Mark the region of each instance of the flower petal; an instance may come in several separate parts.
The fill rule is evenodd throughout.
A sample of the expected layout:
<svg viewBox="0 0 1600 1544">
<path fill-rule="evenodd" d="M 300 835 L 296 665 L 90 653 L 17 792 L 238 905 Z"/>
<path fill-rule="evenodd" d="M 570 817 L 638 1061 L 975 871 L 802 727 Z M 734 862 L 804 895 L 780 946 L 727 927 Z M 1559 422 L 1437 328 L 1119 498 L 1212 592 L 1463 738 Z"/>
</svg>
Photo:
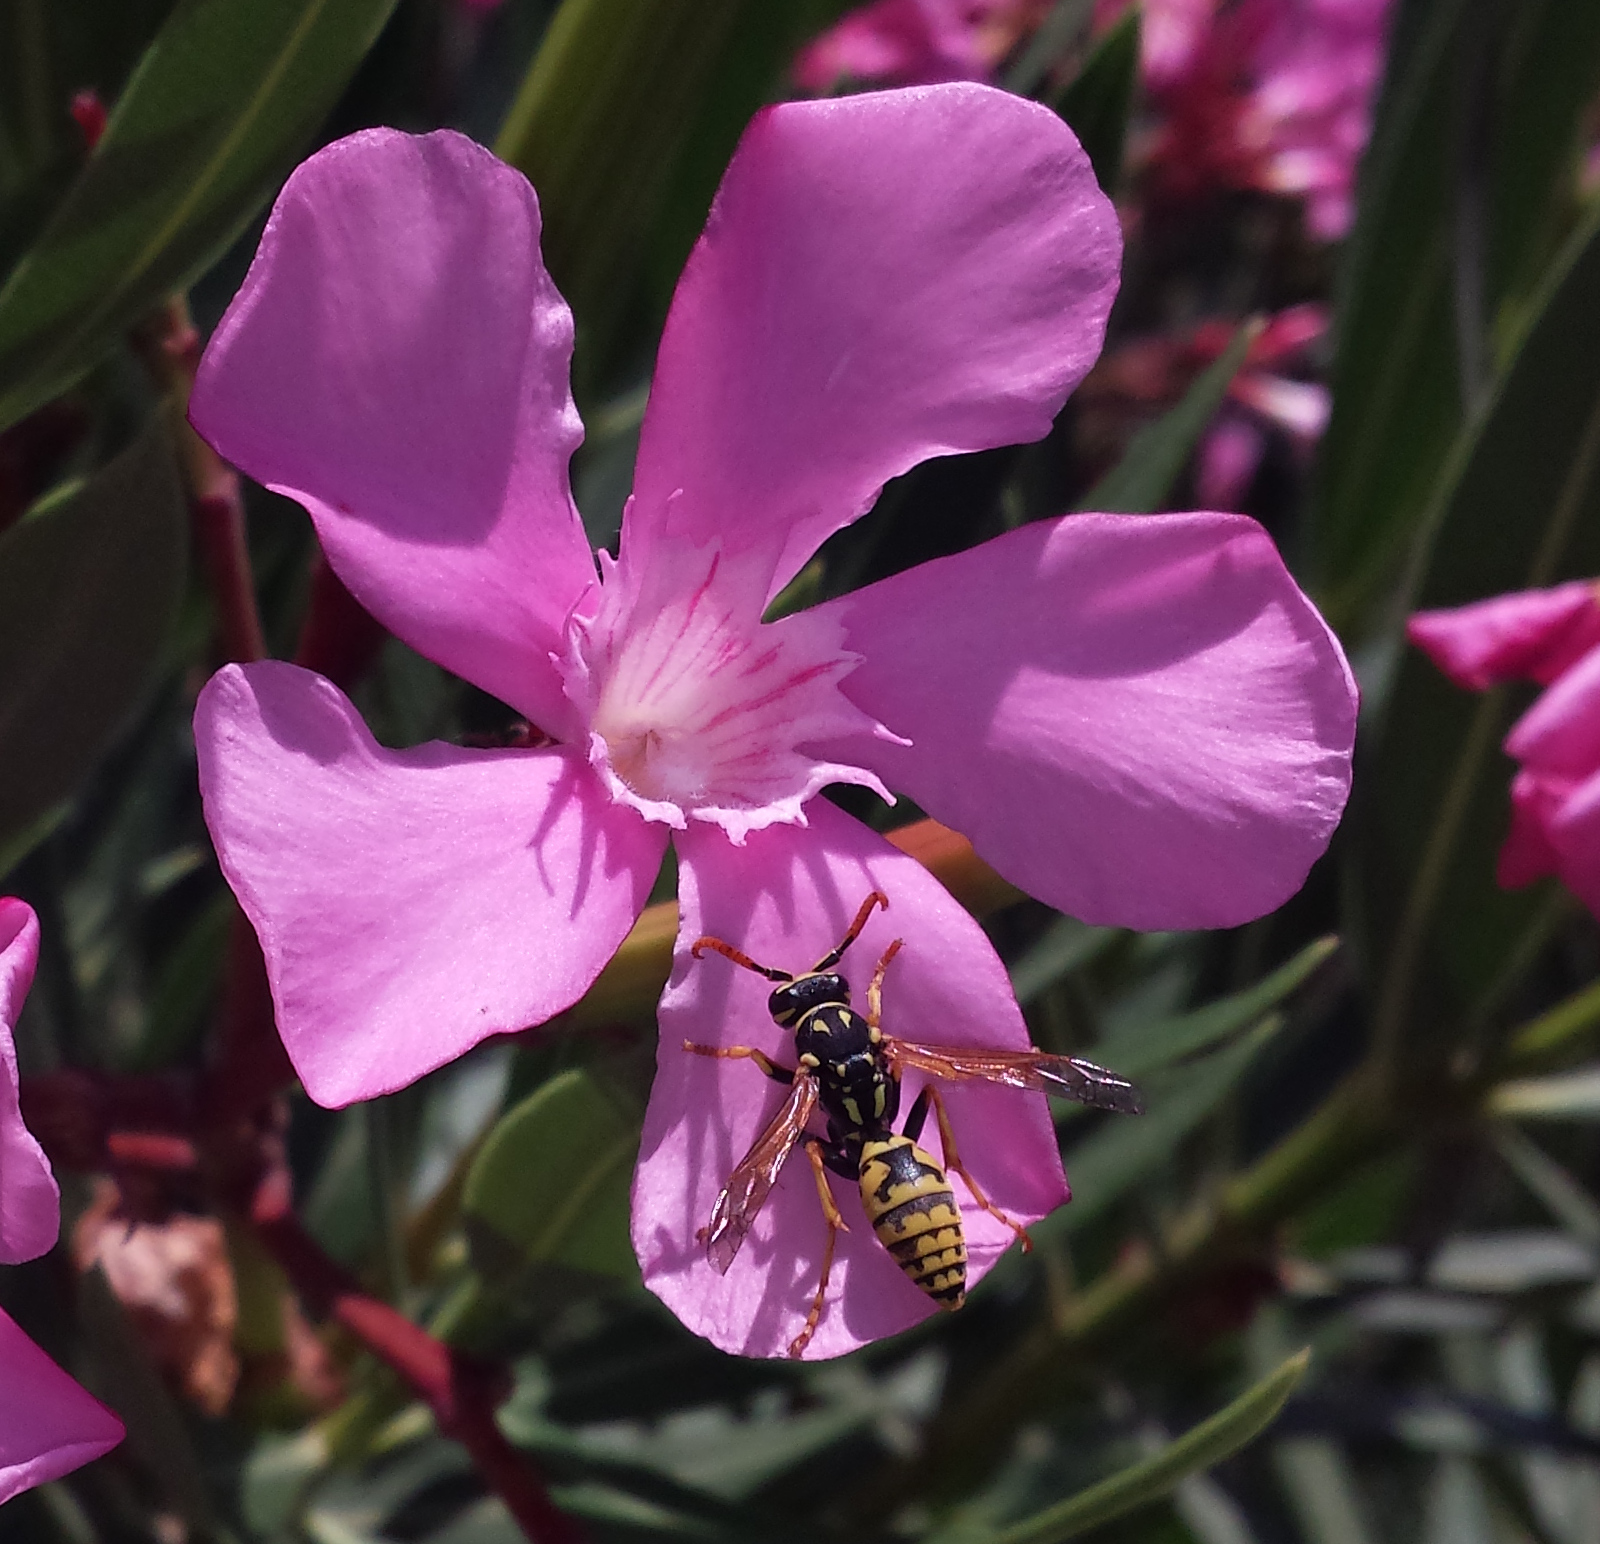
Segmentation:
<svg viewBox="0 0 1600 1544">
<path fill-rule="evenodd" d="M 0 897 L 0 1264 L 12 1264 L 38 1257 L 54 1246 L 59 1229 L 59 1192 L 47 1158 L 23 1122 L 19 1101 L 18 1068 L 12 1035 L 36 969 L 39 944 L 38 922 L 30 906 L 14 897 Z"/>
<path fill-rule="evenodd" d="M 402 1087 L 489 1037 L 541 1022 L 581 997 L 643 908 L 664 849 L 664 834 L 608 800 L 582 759 L 566 751 L 474 751 L 435 742 L 400 752 L 377 747 L 352 705 L 331 683 L 289 664 L 225 667 L 206 685 L 196 709 L 195 730 L 205 814 L 225 873 L 260 936 L 284 1044 L 311 1098 L 331 1108 Z"/>
<path fill-rule="evenodd" d="M 827 535 L 865 512 L 886 480 L 929 457 L 1038 439 L 1098 353 L 1117 282 L 1121 243 L 1117 220 L 1072 132 L 1050 110 L 983 85 L 954 84 L 775 106 L 752 121 L 727 172 L 704 234 L 688 261 L 668 318 L 643 431 L 630 527 L 664 528 L 692 539 L 767 540 L 780 550 L 769 596 L 798 570 Z"/>
<path fill-rule="evenodd" d="M 1511 728 L 1503 745 L 1508 755 L 1543 772 L 1580 778 L 1600 769 L 1600 647 L 1595 647 L 1559 676 Z"/>
<path fill-rule="evenodd" d="M 116 1416 L 59 1368 L 4 1312 L 0 1311 L 0 1424 L 0 1504 L 34 1486 L 59 1477 L 104 1454 L 124 1438 L 124 1428 Z"/>
<path fill-rule="evenodd" d="M 1578 579 L 1552 588 L 1511 593 L 1459 607 L 1416 613 L 1407 622 L 1407 636 L 1452 680 L 1468 689 L 1483 690 L 1502 682 L 1526 678 L 1546 686 L 1600 642 L 1600 599 L 1593 581 Z"/>
<path fill-rule="evenodd" d="M 1593 914 L 1600 918 L 1600 771 L 1575 788 L 1570 795 L 1552 811 L 1544 833 L 1558 858 L 1557 872 L 1562 881 Z"/>
<path fill-rule="evenodd" d="M 1561 870 L 1563 858 L 1551 841 L 1552 825 L 1575 788 L 1574 780 L 1521 770 L 1513 778 L 1510 785 L 1511 815 L 1509 830 L 1497 857 L 1496 879 L 1501 888 L 1517 889 Z"/>
<path fill-rule="evenodd" d="M 881 741 L 828 747 L 873 768 L 935 817 L 966 833 L 981 854 L 1015 885 L 1086 922 L 1146 929 L 1232 926 L 1263 914 L 1293 894 L 1327 844 L 1348 796 L 1357 693 L 1339 645 L 1286 571 L 1267 533 L 1244 516 L 1201 513 L 1155 517 L 1088 514 L 1025 527 L 967 552 L 918 567 L 828 604 L 846 618 L 847 643 L 866 659 L 843 683 L 846 694 L 912 745 L 906 749 Z"/>
<path fill-rule="evenodd" d="M 205 352 L 189 410 L 195 426 L 228 460 L 309 509 L 333 568 L 361 603 L 407 644 L 508 702 L 552 734 L 572 727 L 548 653 L 560 648 L 563 619 L 595 575 L 567 482 L 568 460 L 583 436 L 568 386 L 573 320 L 540 261 L 537 199 L 525 179 L 467 138 L 445 130 L 422 137 L 375 129 L 335 142 L 296 169 L 279 196 L 247 278 Z"/>
<path fill-rule="evenodd" d="M 682 1043 L 753 1044 L 792 1066 L 794 1041 L 771 1020 L 765 1005 L 770 983 L 713 955 L 692 961 L 689 946 L 704 932 L 722 937 L 776 968 L 802 970 L 836 944 L 863 899 L 876 887 L 890 897 L 890 911 L 876 913 L 844 962 L 860 994 L 887 942 L 902 936 L 906 945 L 890 967 L 883 990 L 885 1031 L 924 1042 L 1024 1048 L 1030 1043 L 1003 967 L 977 924 L 919 864 L 821 798 L 809 807 L 810 828 L 777 826 L 753 833 L 742 848 L 695 826 L 679 837 L 681 921 L 673 975 L 661 1004 L 658 1068 L 644 1127 L 633 1205 L 634 1242 L 646 1282 L 690 1328 L 729 1352 L 781 1356 L 804 1322 L 816 1288 L 826 1231 L 807 1160 L 794 1153 L 727 1276 L 713 1270 L 696 1238 L 729 1174 L 783 1100 L 781 1090 L 746 1061 L 716 1061 L 683 1051 Z M 1045 1098 L 983 1084 L 944 1085 L 964 1161 L 995 1203 L 1026 1224 L 1069 1198 Z M 849 1183 L 837 1180 L 833 1192 L 851 1231 L 841 1236 L 823 1317 L 806 1355 L 829 1358 L 906 1327 L 936 1311 L 875 1240 Z M 956 1178 L 970 1254 L 969 1283 L 980 1278 L 1014 1238 L 1008 1229 L 970 1203 Z M 902 1113 L 922 1085 L 920 1075 L 906 1077 Z M 937 1132 L 931 1116 L 920 1144 L 937 1153 Z"/>
</svg>

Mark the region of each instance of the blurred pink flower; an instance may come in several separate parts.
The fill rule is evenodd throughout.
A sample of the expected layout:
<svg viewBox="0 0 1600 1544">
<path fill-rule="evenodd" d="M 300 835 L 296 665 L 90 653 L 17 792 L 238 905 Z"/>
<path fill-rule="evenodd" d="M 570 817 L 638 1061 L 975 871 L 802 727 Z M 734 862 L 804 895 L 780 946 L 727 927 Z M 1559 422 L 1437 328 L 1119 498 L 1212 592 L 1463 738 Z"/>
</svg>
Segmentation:
<svg viewBox="0 0 1600 1544">
<path fill-rule="evenodd" d="M 987 80 L 1019 37 L 1032 30 L 1049 6 L 1039 0 L 875 0 L 853 11 L 799 53 L 794 70 L 796 83 L 807 92 L 824 92 L 843 80 L 896 85 L 911 85 L 960 80 Z"/>
<path fill-rule="evenodd" d="M 1497 878 L 1502 887 L 1516 888 L 1553 873 L 1600 917 L 1600 593 L 1594 581 L 1575 581 L 1548 589 L 1514 593 L 1452 609 L 1418 613 L 1409 620 L 1408 635 L 1455 683 L 1480 691 L 1511 680 L 1530 680 L 1548 688 L 1509 731 L 1503 748 L 1520 766 L 1511 783 L 1511 826 L 1498 858 Z"/>
<path fill-rule="evenodd" d="M 581 996 L 642 909 L 671 833 L 679 857 L 680 931 L 635 1187 L 634 1237 L 646 1281 L 694 1329 L 744 1354 L 780 1355 L 804 1319 L 824 1238 L 809 1175 L 785 1176 L 729 1274 L 713 1272 L 695 1238 L 725 1177 L 770 1115 L 776 1090 L 748 1068 L 683 1053 L 682 1039 L 780 1047 L 759 980 L 691 963 L 688 945 L 709 931 L 786 962 L 820 954 L 875 886 L 888 892 L 905 949 L 888 987 L 890 1010 L 933 1040 L 1025 1047 L 1027 1029 L 985 934 L 918 865 L 816 793 L 832 782 L 896 787 L 960 831 L 1010 880 L 1082 919 L 1147 928 L 1227 926 L 1268 911 L 1297 889 L 1337 820 L 1347 793 L 1355 695 L 1341 651 L 1259 527 L 1240 516 L 1084 516 L 1040 523 L 767 625 L 760 616 L 826 537 L 870 508 L 885 481 L 927 458 L 1041 437 L 1100 349 L 1121 252 L 1116 220 L 1071 132 L 1044 107 L 964 83 L 777 106 L 757 115 L 734 157 L 666 321 L 618 556 L 594 565 L 568 491 L 567 464 L 581 434 L 567 385 L 573 323 L 539 260 L 537 202 L 523 178 L 459 135 L 365 132 L 322 150 L 288 180 L 246 281 L 204 357 L 190 410 L 197 428 L 235 464 L 308 508 L 332 565 L 359 600 L 402 640 L 507 702 L 552 737 L 541 749 L 380 748 L 332 683 L 280 662 L 223 669 L 200 695 L 195 726 L 206 814 L 225 871 L 261 936 L 283 1039 L 312 1097 L 336 1105 L 397 1088 L 491 1035 L 543 1021 Z M 960 1086 L 949 1101 L 974 1174 L 998 1205 L 1030 1221 L 1067 1198 L 1057 1145 L 1042 1097 Z M 860 1224 L 840 1241 L 836 1293 L 809 1354 L 833 1356 L 933 1311 Z M 972 1280 L 1012 1241 L 1008 1229 L 971 1209 Z M 860 948 L 880 948 L 887 923 L 875 916 Z"/>
<path fill-rule="evenodd" d="M 124 1437 L 121 1421 L 63 1371 L 0 1310 L 0 1504 L 29 1488 L 61 1476 L 106 1452 Z M 16 1264 L 46 1253 L 55 1242 L 59 1226 L 59 1196 L 49 1162 L 21 1119 L 13 1030 L 35 973 L 39 939 L 38 924 L 32 909 L 18 899 L 0 897 L 0 1264 Z"/>
<path fill-rule="evenodd" d="M 1324 240 L 1338 238 L 1350 228 L 1356 168 L 1370 132 L 1372 96 L 1381 73 L 1391 0 L 1144 0 L 1143 66 L 1159 122 L 1146 153 L 1160 188 L 1175 196 L 1192 196 L 1220 186 L 1303 197 L 1312 231 Z M 1098 9 L 1102 24 L 1128 8 L 1120 0 Z"/>
</svg>

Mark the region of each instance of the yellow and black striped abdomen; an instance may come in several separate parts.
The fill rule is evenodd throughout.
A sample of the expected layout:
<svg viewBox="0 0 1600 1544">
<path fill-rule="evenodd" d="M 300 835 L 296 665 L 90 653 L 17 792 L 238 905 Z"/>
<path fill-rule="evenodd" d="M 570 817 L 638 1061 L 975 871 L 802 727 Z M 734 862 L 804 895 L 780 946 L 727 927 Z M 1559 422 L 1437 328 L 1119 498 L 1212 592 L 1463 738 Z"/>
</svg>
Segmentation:
<svg viewBox="0 0 1600 1544">
<path fill-rule="evenodd" d="M 953 1311 L 964 1303 L 967 1254 L 959 1210 L 949 1181 L 943 1169 L 908 1137 L 896 1134 L 863 1142 L 860 1164 L 860 1193 L 864 1211 L 878 1238 L 909 1278 L 943 1308 Z"/>
</svg>

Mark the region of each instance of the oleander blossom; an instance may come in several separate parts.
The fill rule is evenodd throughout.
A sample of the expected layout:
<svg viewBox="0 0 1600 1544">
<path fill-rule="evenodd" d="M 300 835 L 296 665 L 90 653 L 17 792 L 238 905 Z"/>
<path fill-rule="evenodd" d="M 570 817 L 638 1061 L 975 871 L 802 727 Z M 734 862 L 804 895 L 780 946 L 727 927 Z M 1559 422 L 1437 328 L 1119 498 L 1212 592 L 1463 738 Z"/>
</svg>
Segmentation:
<svg viewBox="0 0 1600 1544">
<path fill-rule="evenodd" d="M 1219 187 L 1254 190 L 1303 198 L 1311 233 L 1327 241 L 1345 235 L 1352 219 L 1356 169 L 1370 133 L 1372 99 L 1381 73 L 1392 0 L 1143 0 L 1142 65 L 1158 122 L 1145 153 L 1160 189 L 1185 197 Z M 1129 0 L 1100 0 L 1096 17 L 1103 26 L 1129 7 Z"/>
<path fill-rule="evenodd" d="M 113 1448 L 125 1435 L 120 1420 L 51 1360 L 4 1311 L 0 1309 L 0 1504 L 28 1489 L 68 1473 Z M 47 1158 L 24 1124 L 21 1114 L 13 1031 L 36 970 L 39 940 L 38 922 L 31 908 L 18 899 L 0 896 L 0 1264 L 17 1264 L 45 1254 L 55 1243 L 59 1227 L 59 1194 Z"/>
<path fill-rule="evenodd" d="M 1554 874 L 1600 918 L 1600 586 L 1593 580 L 1577 580 L 1550 588 L 1507 594 L 1459 607 L 1417 613 L 1408 620 L 1408 635 L 1453 682 L 1479 692 L 1510 681 L 1526 680 L 1547 688 L 1509 730 L 1503 748 L 1519 767 L 1510 785 L 1510 825 L 1497 860 L 1497 880 L 1503 888 L 1517 888 Z"/>
<path fill-rule="evenodd" d="M 227 667 L 203 691 L 194 720 L 206 814 L 224 869 L 261 938 L 284 1042 L 312 1098 L 332 1106 L 394 1090 L 493 1034 L 540 1023 L 581 996 L 642 909 L 670 838 L 679 862 L 680 929 L 634 1190 L 634 1239 L 646 1281 L 690 1327 L 736 1352 L 781 1355 L 808 1309 L 825 1235 L 809 1172 L 785 1173 L 729 1274 L 711 1269 L 694 1234 L 779 1095 L 751 1066 L 685 1054 L 684 1039 L 784 1051 L 759 978 L 688 950 L 706 932 L 784 966 L 815 960 L 874 887 L 889 894 L 849 960 L 859 979 L 892 936 L 907 940 L 886 984 L 886 1015 L 921 1039 L 1023 1048 L 1028 1038 L 1004 971 L 980 929 L 920 866 L 816 793 L 833 782 L 900 791 L 967 836 L 1002 875 L 1088 921 L 1152 928 L 1231 926 L 1279 905 L 1323 849 L 1347 794 L 1355 693 L 1342 653 L 1258 526 L 1236 515 L 1082 516 L 1040 523 L 769 624 L 762 612 L 829 534 L 864 513 L 887 480 L 926 458 L 1041 437 L 1098 352 L 1118 277 L 1119 228 L 1072 133 L 1046 108 L 965 83 L 769 107 L 747 129 L 679 284 L 664 331 L 617 559 L 594 564 L 568 490 L 568 462 L 582 432 L 567 387 L 573 322 L 539 260 L 537 202 L 525 180 L 460 135 L 366 131 L 318 152 L 284 186 L 247 279 L 204 355 L 190 410 L 197 428 L 233 463 L 308 508 L 332 566 L 362 603 L 408 644 L 513 706 L 554 740 L 538 749 L 381 748 L 331 683 L 281 662 Z M 955 1087 L 949 1105 L 974 1177 L 1024 1223 L 1068 1198 L 1045 1099 L 987 1087 Z M 808 1355 L 832 1356 L 922 1318 L 932 1307 L 879 1248 L 842 1183 L 847 1218 L 828 1308 Z M 1011 1240 L 1003 1226 L 969 1208 L 974 1280 Z"/>
</svg>

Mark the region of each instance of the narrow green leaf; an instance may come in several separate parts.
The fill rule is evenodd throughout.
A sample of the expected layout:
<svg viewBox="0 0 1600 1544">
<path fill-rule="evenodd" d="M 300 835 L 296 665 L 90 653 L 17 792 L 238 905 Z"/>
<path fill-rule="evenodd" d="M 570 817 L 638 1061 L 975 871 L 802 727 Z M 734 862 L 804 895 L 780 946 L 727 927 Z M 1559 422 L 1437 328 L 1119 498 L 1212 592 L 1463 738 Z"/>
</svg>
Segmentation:
<svg viewBox="0 0 1600 1544">
<path fill-rule="evenodd" d="M 1145 1090 L 1147 1109 L 1143 1117 L 1114 1119 L 1070 1151 L 1067 1162 L 1074 1193 L 1072 1203 L 1031 1228 L 1037 1239 L 1074 1232 L 1094 1221 L 1168 1159 L 1173 1150 L 1229 1097 L 1260 1053 L 1282 1027 L 1282 1016 L 1272 1015 L 1236 1043 L 1192 1063 Z"/>
<path fill-rule="evenodd" d="M 1026 1520 L 994 1534 L 987 1544 L 1060 1544 L 1168 1494 L 1182 1479 L 1211 1467 L 1244 1447 L 1270 1425 L 1306 1372 L 1311 1354 L 1308 1347 L 1290 1358 L 1237 1399 L 1155 1455 Z"/>
<path fill-rule="evenodd" d="M 1035 1000 L 1056 983 L 1097 958 L 1124 936 L 1120 929 L 1089 926 L 1072 918 L 1063 916 L 1057 918 L 1047 929 L 1008 969 L 1017 1001 L 1025 1005 Z"/>
<path fill-rule="evenodd" d="M 1600 1118 L 1600 1063 L 1547 1077 L 1516 1080 L 1503 1083 L 1493 1090 L 1488 1101 L 1488 1108 L 1494 1115 L 1524 1119 L 1593 1121 Z"/>
<path fill-rule="evenodd" d="M 1209 423 L 1213 418 L 1262 324 L 1253 321 L 1240 328 L 1224 353 L 1195 380 L 1182 400 L 1156 421 L 1136 432 L 1123 457 L 1080 501 L 1078 509 L 1111 512 L 1148 513 L 1162 508 Z"/>
<path fill-rule="evenodd" d="M 490 1134 L 467 1175 L 462 1205 L 473 1241 L 475 1263 L 491 1280 L 529 1262 L 550 1262 L 608 1275 L 631 1278 L 637 1271 L 628 1237 L 629 1190 L 639 1138 L 637 1123 L 625 1116 L 584 1071 L 575 1068 L 552 1079 L 507 1113 Z"/>
<path fill-rule="evenodd" d="M 91 479 L 73 498 L 17 525 L 0 539 L 0 847 L 20 836 L 74 789 L 125 724 L 146 691 L 176 616 L 182 592 L 187 548 L 185 500 L 166 426 L 158 417 L 138 440 Z"/>
<path fill-rule="evenodd" d="M 228 245 L 271 195 L 328 112 L 390 13 L 396 0 L 204 0 L 186 0 L 173 11 L 127 85 L 100 143 L 60 207 L 0 294 L 0 429 L 73 384 L 117 337 L 171 292 L 185 287 Z"/>
<path fill-rule="evenodd" d="M 1511 764 L 1499 750 L 1512 710 L 1506 691 L 1477 695 L 1452 685 L 1419 651 L 1406 649 L 1378 720 L 1370 729 L 1369 793 L 1354 826 L 1363 903 L 1356 913 L 1366 933 L 1362 950 L 1379 985 L 1374 1019 L 1385 1044 L 1419 1049 L 1429 1031 L 1447 1035 L 1486 991 L 1503 989 L 1502 968 L 1542 906 L 1539 891 L 1503 892 L 1494 883 L 1495 854 L 1506 832 Z M 1461 438 L 1427 519 L 1432 538 L 1415 605 L 1452 606 L 1502 592 L 1600 572 L 1600 213 L 1598 209 L 1575 235 L 1530 314 L 1530 324 L 1491 398 Z"/>
<path fill-rule="evenodd" d="M 1328 936 L 1313 942 L 1254 986 L 1183 1015 L 1137 1025 L 1099 1043 L 1094 1054 L 1124 1075 L 1140 1077 L 1211 1046 L 1247 1028 L 1301 987 L 1339 948 L 1339 939 Z"/>
<path fill-rule="evenodd" d="M 1311 528 L 1312 578 L 1326 614 L 1347 641 L 1359 640 L 1386 621 L 1384 606 L 1430 513 L 1432 496 L 1465 420 L 1455 306 L 1459 169 L 1465 124 L 1460 93 L 1480 48 L 1492 51 L 1485 112 L 1496 126 L 1485 191 L 1488 219 L 1484 301 L 1492 333 L 1507 338 L 1575 218 L 1571 171 L 1580 124 L 1600 85 L 1600 8 L 1546 0 L 1493 9 L 1456 0 L 1412 0 L 1397 21 L 1407 43 L 1387 84 L 1363 174 L 1358 221 L 1349 244 L 1338 304 L 1332 416 L 1321 449 Z M 1480 27 L 1496 27 L 1485 43 Z"/>
<path fill-rule="evenodd" d="M 1139 78 L 1141 11 L 1136 7 L 1128 11 L 1098 42 L 1075 79 L 1063 90 L 1052 105 L 1079 138 L 1089 156 L 1098 182 L 1108 192 L 1114 192 L 1119 182 L 1127 130 Z"/>
</svg>

